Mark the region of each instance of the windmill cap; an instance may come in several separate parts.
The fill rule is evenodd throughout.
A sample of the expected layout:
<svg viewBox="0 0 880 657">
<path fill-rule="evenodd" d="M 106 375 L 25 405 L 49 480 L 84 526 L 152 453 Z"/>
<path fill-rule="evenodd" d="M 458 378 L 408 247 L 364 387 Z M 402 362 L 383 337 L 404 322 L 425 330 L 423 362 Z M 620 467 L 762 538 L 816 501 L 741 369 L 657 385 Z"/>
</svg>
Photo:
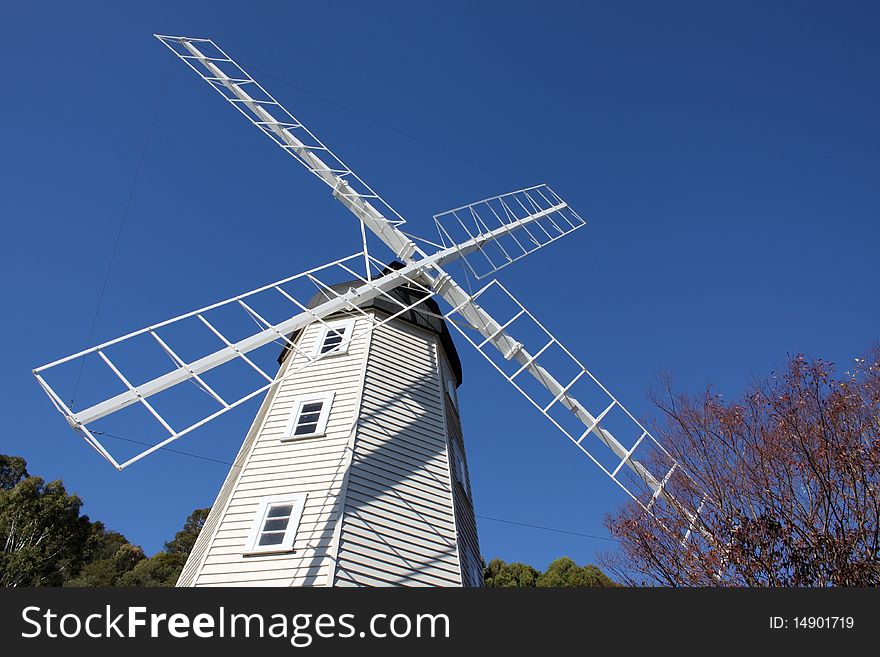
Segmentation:
<svg viewBox="0 0 880 657">
<path fill-rule="evenodd" d="M 396 319 L 406 322 L 419 328 L 433 332 L 438 335 L 458 387 L 463 382 L 461 362 L 452 338 L 439 306 L 433 298 L 424 299 L 412 308 L 401 313 L 401 306 L 385 296 L 380 295 L 358 305 L 363 310 L 372 309 L 389 316 L 397 314 Z M 390 290 L 387 294 L 405 306 L 412 306 L 424 293 L 420 290 L 404 284 Z M 332 292 L 341 295 L 353 287 L 360 286 L 363 282 L 357 279 L 328 286 Z M 328 291 L 319 291 L 310 300 L 307 307 L 313 308 L 333 298 Z M 383 270 L 382 275 L 404 267 L 402 263 L 394 261 Z M 290 350 L 289 345 L 285 345 L 277 360 L 282 364 Z M 293 342 L 299 332 L 295 332 L 288 338 Z M 341 315 L 338 313 L 324 319 L 328 319 Z"/>
</svg>

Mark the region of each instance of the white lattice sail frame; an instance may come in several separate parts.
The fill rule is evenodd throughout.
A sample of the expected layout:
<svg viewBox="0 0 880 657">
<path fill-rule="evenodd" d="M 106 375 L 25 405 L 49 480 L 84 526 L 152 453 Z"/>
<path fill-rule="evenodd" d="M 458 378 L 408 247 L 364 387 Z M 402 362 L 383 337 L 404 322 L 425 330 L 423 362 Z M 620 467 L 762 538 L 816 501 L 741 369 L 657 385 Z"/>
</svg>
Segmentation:
<svg viewBox="0 0 880 657">
<path fill-rule="evenodd" d="M 649 512 L 657 500 L 664 499 L 680 510 L 681 504 L 670 495 L 667 484 L 680 467 L 673 459 L 658 478 L 633 456 L 646 443 L 667 459 L 672 457 L 593 375 L 538 322 L 500 283 L 493 282 L 471 295 L 444 270 L 446 264 L 462 258 L 476 278 L 485 277 L 583 226 L 585 221 L 545 184 L 486 199 L 434 216 L 444 247 L 429 256 L 399 229 L 405 220 L 211 39 L 156 35 L 158 39 L 270 139 L 329 187 L 334 195 L 366 228 L 379 238 L 405 266 L 389 273 L 365 251 L 127 335 L 37 368 L 34 373 L 55 406 L 99 453 L 120 470 L 270 388 L 278 379 L 251 361 L 248 353 L 278 341 L 296 350 L 288 334 L 339 311 L 358 312 L 358 305 L 379 295 L 385 295 L 398 285 L 414 286 L 428 297 L 443 298 L 451 309 L 444 315 L 462 335 L 604 472 Z M 89 424 L 133 404 L 141 404 L 169 435 L 130 459 L 118 462 L 89 429 Z M 123 383 L 125 390 L 74 413 L 47 381 L 49 371 L 85 356 L 99 359 Z M 358 279 L 359 285 L 309 309 L 306 299 L 287 298 L 296 312 L 279 322 L 267 321 L 249 301 L 257 295 L 268 292 L 284 296 L 283 285 L 306 278 L 319 289 L 331 290 L 341 274 Z M 196 382 L 221 408 L 183 428 L 175 428 L 150 405 L 149 397 L 188 381 Z M 154 338 L 174 365 L 166 374 L 135 384 L 107 355 L 109 349 L 144 335 Z M 187 362 L 158 332 L 164 328 L 194 318 L 225 346 L 199 359 Z M 202 375 L 229 362 L 240 362 L 257 371 L 264 383 L 236 399 L 226 399 L 206 384 Z M 261 329 L 244 339 L 230 340 L 206 317 L 211 311 L 229 307 L 241 308 Z M 542 363 L 550 348 L 559 348 L 575 369 L 575 377 L 563 384 Z M 620 409 L 639 433 L 632 444 L 621 443 L 607 427 L 609 414 Z M 510 331 L 519 320 L 527 320 L 547 336 L 547 343 L 531 346 L 518 341 Z M 491 292 L 506 297 L 517 310 L 500 322 L 482 307 Z M 587 381 L 609 399 L 591 411 L 578 400 L 573 391 Z M 519 376 L 526 373 L 550 395 L 549 403 L 540 403 L 522 384 Z M 582 426 L 575 433 L 553 414 L 562 408 Z M 604 446 L 616 460 L 610 468 L 595 453 Z M 690 521 L 688 536 L 695 527 L 700 509 L 682 511 Z M 633 472 L 640 491 L 620 479 L 624 471 Z M 357 275 L 354 259 L 365 262 L 365 275 Z M 403 313 L 413 307 L 396 302 Z M 503 364 L 518 364 L 511 374 Z M 374 278 L 370 269 L 380 270 Z"/>
</svg>

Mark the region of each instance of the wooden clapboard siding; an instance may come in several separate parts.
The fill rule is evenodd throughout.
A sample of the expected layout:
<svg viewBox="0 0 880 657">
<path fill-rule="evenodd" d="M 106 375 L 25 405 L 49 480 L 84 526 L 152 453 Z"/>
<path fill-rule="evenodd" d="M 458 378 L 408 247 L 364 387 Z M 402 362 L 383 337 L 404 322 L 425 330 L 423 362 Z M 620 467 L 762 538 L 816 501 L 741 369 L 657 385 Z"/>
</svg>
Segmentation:
<svg viewBox="0 0 880 657">
<path fill-rule="evenodd" d="M 348 353 L 324 359 L 299 372 L 304 357 L 291 353 L 283 365 L 284 380 L 268 394 L 224 484 L 178 582 L 179 586 L 481 586 L 479 549 L 472 504 L 453 474 L 457 465 L 450 441 L 462 441 L 459 417 L 445 390 L 444 377 L 454 379 L 437 335 L 396 319 L 381 326 L 368 335 L 369 319 L 358 318 Z M 245 544 L 261 500 L 270 495 L 308 493 L 292 553 L 244 556 Z M 325 436 L 289 442 L 280 441 L 298 396 L 331 391 L 335 393 Z M 298 336 L 298 348 L 310 354 L 321 332 L 320 324 L 310 325 Z"/>
<path fill-rule="evenodd" d="M 450 469 L 452 473 L 453 495 L 459 555 L 463 586 L 474 587 L 483 586 L 482 563 L 477 533 L 475 514 L 472 500 L 468 468 L 459 413 L 455 403 L 444 385 L 444 404 L 448 441 L 450 446 L 449 453 Z M 442 376 L 449 381 L 454 381 L 450 368 L 443 360 Z M 463 480 L 459 481 L 459 471 L 463 472 Z M 462 459 L 461 470 L 459 468 L 458 458 Z M 452 448 L 453 443 L 458 445 L 457 449 Z M 455 394 L 454 385 L 451 394 Z"/>
<path fill-rule="evenodd" d="M 339 513 L 337 505 L 350 458 L 349 443 L 358 416 L 363 365 L 367 349 L 369 320 L 359 317 L 354 327 L 352 340 L 346 354 L 326 357 L 299 372 L 306 360 L 302 355 L 290 353 L 283 366 L 284 380 L 270 391 L 215 502 L 178 583 L 182 586 L 321 586 L 329 584 L 335 529 Z M 246 541 L 261 499 L 268 496 L 307 492 L 307 499 L 291 553 L 251 556 L 244 555 Z M 297 396 L 330 391 L 335 393 L 324 437 L 287 442 L 280 441 Z M 321 334 L 321 323 L 313 323 L 299 335 L 297 343 L 304 353 L 310 354 Z"/>
<path fill-rule="evenodd" d="M 444 412 L 441 389 L 438 341 L 435 334 L 414 328 L 400 321 L 394 321 L 375 329 L 370 342 L 360 412 L 351 465 L 346 487 L 343 518 L 339 540 L 334 584 L 338 586 L 460 586 L 462 582 L 450 479 Z"/>
</svg>

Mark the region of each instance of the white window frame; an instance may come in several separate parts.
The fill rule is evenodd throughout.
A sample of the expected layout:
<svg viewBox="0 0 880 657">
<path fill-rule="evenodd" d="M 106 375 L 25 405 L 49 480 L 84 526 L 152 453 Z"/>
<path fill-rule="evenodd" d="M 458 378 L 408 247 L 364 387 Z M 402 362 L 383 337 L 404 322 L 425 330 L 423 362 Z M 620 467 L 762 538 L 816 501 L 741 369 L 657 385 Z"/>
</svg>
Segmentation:
<svg viewBox="0 0 880 657">
<path fill-rule="evenodd" d="M 354 318 L 338 320 L 325 322 L 320 328 L 317 341 L 314 347 L 312 357 L 315 358 L 324 358 L 346 354 L 348 350 L 351 340 L 355 322 Z M 344 330 L 341 343 L 334 349 L 322 354 L 321 351 L 328 334 L 332 330 L 337 330 L 342 327 Z"/>
<path fill-rule="evenodd" d="M 261 499 L 248 536 L 244 552 L 244 556 L 276 553 L 291 552 L 307 498 L 307 493 L 292 494 L 272 496 Z M 270 509 L 282 505 L 293 505 L 282 543 L 278 544 L 262 546 L 258 545 L 259 538 L 263 531 Z"/>
<path fill-rule="evenodd" d="M 330 412 L 335 395 L 335 391 L 304 396 L 296 398 L 292 410 L 281 438 L 282 441 L 294 441 L 304 439 L 324 436 L 325 434 Z M 304 405 L 316 402 L 322 402 L 322 406 L 315 431 L 308 434 L 293 434 L 298 423 Z"/>
</svg>

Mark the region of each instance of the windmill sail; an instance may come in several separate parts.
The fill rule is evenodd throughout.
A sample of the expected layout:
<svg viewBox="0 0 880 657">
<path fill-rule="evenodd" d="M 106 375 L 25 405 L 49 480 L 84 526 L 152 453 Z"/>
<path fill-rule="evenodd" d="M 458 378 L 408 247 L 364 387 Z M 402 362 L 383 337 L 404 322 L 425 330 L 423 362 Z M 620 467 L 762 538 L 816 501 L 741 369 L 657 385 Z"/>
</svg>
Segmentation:
<svg viewBox="0 0 880 657">
<path fill-rule="evenodd" d="M 602 383 L 498 281 L 492 281 L 444 316 L 483 357 L 584 454 L 646 511 L 651 512 L 659 500 L 667 503 L 687 524 L 687 536 L 696 529 L 699 512 L 707 498 L 697 490 L 689 476 L 675 459 Z M 673 484 L 686 480 L 690 486 L 677 486 L 673 494 Z"/>
<path fill-rule="evenodd" d="M 80 433 L 91 446 L 120 470 L 261 394 L 280 381 L 275 374 L 279 347 L 294 353 L 295 365 L 287 370 L 292 376 L 325 356 L 300 349 L 295 336 L 306 325 L 338 313 L 364 314 L 357 305 L 380 296 L 394 305 L 395 313 L 379 322 L 372 315 L 368 331 L 409 310 L 434 294 L 413 277 L 414 267 L 368 278 L 357 272 L 365 254 L 358 253 L 142 329 L 36 368 L 33 373 L 44 390 L 71 426 Z M 138 408 L 153 426 L 144 427 L 143 416 L 139 420 L 123 419 L 147 438 L 150 446 L 124 461 L 117 460 L 100 440 L 100 421 L 131 408 Z M 82 363 L 89 366 L 86 379 L 94 383 L 81 393 L 91 400 L 85 406 L 76 409 L 61 396 L 59 383 Z M 403 284 L 417 292 L 410 304 L 387 292 Z M 205 394 L 196 402 L 184 395 L 193 389 L 185 384 L 192 383 Z M 360 284 L 344 291 L 332 284 L 354 279 Z M 371 266 L 380 275 L 385 265 L 370 258 Z"/>
<path fill-rule="evenodd" d="M 479 247 L 475 252 L 462 255 L 469 271 L 478 279 L 483 279 L 518 260 L 587 224 L 574 209 L 545 184 L 541 184 L 506 194 L 489 198 L 434 215 L 435 221 L 443 246 L 466 243 L 473 239 L 481 239 Z"/>
<path fill-rule="evenodd" d="M 351 201 L 365 201 L 381 207 L 383 216 L 394 226 L 406 223 L 404 218 L 383 199 L 246 71 L 215 43 L 209 39 L 162 35 L 154 35 L 249 121 L 287 153 L 302 164 L 313 174 L 334 190 L 333 194 Z"/>
<path fill-rule="evenodd" d="M 380 296 L 396 305 L 394 315 L 378 323 L 371 318 L 371 329 L 406 312 L 437 293 L 454 301 L 462 291 L 442 270 L 443 265 L 480 250 L 495 235 L 490 231 L 426 256 L 395 271 L 385 271 L 385 264 L 361 252 L 125 335 L 34 369 L 36 379 L 66 420 L 82 437 L 117 469 L 124 468 L 263 393 L 279 381 L 273 373 L 278 345 L 294 352 L 301 362 L 287 370 L 290 375 L 297 374 L 322 356 L 302 352 L 290 336 L 310 323 L 339 312 L 363 313 L 358 306 Z M 154 426 L 147 433 L 149 447 L 121 462 L 110 453 L 91 425 L 131 407 L 139 407 Z M 90 404 L 76 410 L 61 397 L 54 381 L 63 379 L 63 370 L 77 367 L 81 360 L 112 374 L 107 381 L 99 378 Z M 175 401 L 182 384 L 190 382 L 207 394 L 207 405 Z M 507 235 L 527 228 L 547 216 L 540 211 L 512 221 L 502 229 Z M 388 293 L 403 284 L 421 293 L 408 305 Z M 183 405 L 191 412 L 184 417 L 173 418 L 162 406 L 173 408 Z M 340 293 L 332 284 L 354 278 L 360 284 Z M 356 272 L 365 258 L 374 274 L 365 276 Z M 157 440 L 153 436 L 157 427 L 164 435 Z M 162 397 L 162 405 L 155 403 L 153 397 Z M 311 303 L 317 293 L 321 303 Z"/>
</svg>

